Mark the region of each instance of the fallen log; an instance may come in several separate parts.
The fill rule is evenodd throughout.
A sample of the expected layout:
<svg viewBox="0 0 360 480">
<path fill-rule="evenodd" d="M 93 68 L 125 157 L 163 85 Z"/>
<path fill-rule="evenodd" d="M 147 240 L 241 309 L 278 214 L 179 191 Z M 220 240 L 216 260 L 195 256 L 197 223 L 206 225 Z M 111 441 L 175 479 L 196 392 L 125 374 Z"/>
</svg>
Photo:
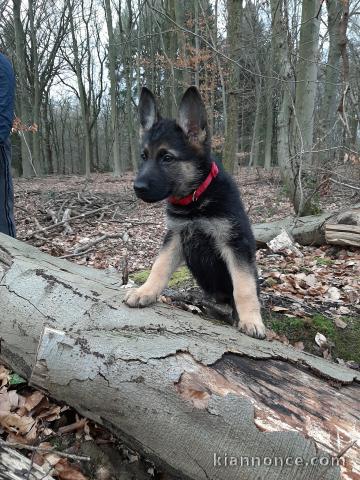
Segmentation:
<svg viewBox="0 0 360 480">
<path fill-rule="evenodd" d="M 327 223 L 325 225 L 325 238 L 327 243 L 331 244 L 335 244 L 349 246 L 355 246 L 360 247 L 360 225 L 331 224 Z"/>
<path fill-rule="evenodd" d="M 335 212 L 329 212 L 321 214 L 295 218 L 296 217 L 288 217 L 284 219 L 273 222 L 253 225 L 253 229 L 258 247 L 264 247 L 267 243 L 280 234 L 282 230 L 286 230 L 294 239 L 298 243 L 302 245 L 322 245 L 326 243 L 353 246 L 360 246 L 360 204 L 357 204 L 350 208 Z M 337 231 L 333 226 L 337 224 Z M 335 230 L 337 234 L 332 233 Z"/>
<path fill-rule="evenodd" d="M 120 277 L 48 256 L 33 247 L 0 234 L 0 279 L 1 359 L 35 386 L 76 408 L 80 413 L 107 427 L 133 448 L 155 463 L 159 468 L 181 479 L 254 480 L 259 478 L 309 480 L 360 479 L 359 453 L 360 443 L 359 418 L 360 378 L 357 372 L 279 343 L 256 340 L 241 334 L 232 327 L 204 319 L 170 306 L 158 304 L 148 309 L 130 309 L 122 303 L 123 293 Z"/>
</svg>

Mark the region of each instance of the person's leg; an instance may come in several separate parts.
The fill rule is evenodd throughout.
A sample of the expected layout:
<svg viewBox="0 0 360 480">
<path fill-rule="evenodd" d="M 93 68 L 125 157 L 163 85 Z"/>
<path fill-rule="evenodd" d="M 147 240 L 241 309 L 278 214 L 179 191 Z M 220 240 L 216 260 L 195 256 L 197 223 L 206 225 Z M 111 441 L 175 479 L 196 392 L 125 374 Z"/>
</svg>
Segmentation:
<svg viewBox="0 0 360 480">
<path fill-rule="evenodd" d="M 0 145 L 0 232 L 15 237 L 16 235 L 16 231 L 13 210 L 14 198 L 13 185 L 11 173 L 11 145 L 9 139 L 5 143 Z"/>
</svg>

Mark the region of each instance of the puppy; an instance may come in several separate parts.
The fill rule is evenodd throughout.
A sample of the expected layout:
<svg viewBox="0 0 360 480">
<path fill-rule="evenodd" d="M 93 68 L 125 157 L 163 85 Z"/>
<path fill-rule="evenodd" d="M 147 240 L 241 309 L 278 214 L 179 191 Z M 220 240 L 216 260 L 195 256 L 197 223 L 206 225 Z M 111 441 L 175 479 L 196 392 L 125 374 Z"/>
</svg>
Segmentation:
<svg viewBox="0 0 360 480">
<path fill-rule="evenodd" d="M 261 339 L 265 337 L 265 328 L 261 318 L 255 257 L 255 240 L 236 185 L 230 176 L 211 157 L 210 139 L 205 108 L 198 90 L 191 86 L 184 94 L 180 104 L 177 121 L 161 118 L 154 95 L 146 88 L 142 89 L 139 105 L 141 129 L 141 166 L 134 183 L 135 192 L 138 198 L 150 203 L 167 199 L 167 231 L 160 253 L 155 262 L 147 280 L 141 287 L 127 292 L 124 302 L 131 307 L 143 307 L 153 304 L 166 286 L 173 272 L 185 262 L 200 286 L 218 301 L 232 305 L 238 328 L 247 335 Z"/>
</svg>

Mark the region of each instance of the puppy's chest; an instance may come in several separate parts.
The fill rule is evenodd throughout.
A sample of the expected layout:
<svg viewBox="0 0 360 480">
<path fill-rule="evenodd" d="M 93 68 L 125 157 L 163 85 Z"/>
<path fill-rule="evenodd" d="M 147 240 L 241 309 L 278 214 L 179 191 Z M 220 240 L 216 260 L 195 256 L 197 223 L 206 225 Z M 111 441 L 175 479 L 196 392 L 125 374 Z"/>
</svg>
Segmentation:
<svg viewBox="0 0 360 480">
<path fill-rule="evenodd" d="M 179 234 L 182 242 L 185 247 L 196 248 L 197 245 L 209 241 L 213 246 L 218 248 L 225 244 L 229 241 L 231 234 L 231 224 L 229 220 L 224 218 L 208 218 L 182 219 L 167 217 L 167 227 L 175 234 Z"/>
</svg>

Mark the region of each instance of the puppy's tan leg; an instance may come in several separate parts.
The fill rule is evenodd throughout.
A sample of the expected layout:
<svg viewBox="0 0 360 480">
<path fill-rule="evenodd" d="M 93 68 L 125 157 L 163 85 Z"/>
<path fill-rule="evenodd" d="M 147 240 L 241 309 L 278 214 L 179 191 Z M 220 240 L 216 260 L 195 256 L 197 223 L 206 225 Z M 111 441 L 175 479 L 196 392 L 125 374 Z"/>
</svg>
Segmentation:
<svg viewBox="0 0 360 480">
<path fill-rule="evenodd" d="M 240 263 L 236 258 L 233 252 L 230 248 L 226 247 L 223 251 L 223 256 L 226 262 L 232 279 L 233 287 L 233 293 L 234 301 L 239 318 L 239 323 L 238 328 L 245 333 L 250 336 L 263 339 L 266 336 L 265 329 L 261 316 L 259 299 L 257 295 L 256 280 L 249 266 Z"/>
<path fill-rule="evenodd" d="M 125 296 L 124 301 L 129 307 L 143 307 L 155 303 L 162 291 L 167 285 L 172 274 L 182 262 L 183 258 L 180 236 L 177 234 L 172 234 L 169 240 L 165 240 L 164 244 L 157 258 L 154 263 L 149 276 L 146 282 L 142 286 L 137 289 L 133 289 L 128 291 Z"/>
</svg>

